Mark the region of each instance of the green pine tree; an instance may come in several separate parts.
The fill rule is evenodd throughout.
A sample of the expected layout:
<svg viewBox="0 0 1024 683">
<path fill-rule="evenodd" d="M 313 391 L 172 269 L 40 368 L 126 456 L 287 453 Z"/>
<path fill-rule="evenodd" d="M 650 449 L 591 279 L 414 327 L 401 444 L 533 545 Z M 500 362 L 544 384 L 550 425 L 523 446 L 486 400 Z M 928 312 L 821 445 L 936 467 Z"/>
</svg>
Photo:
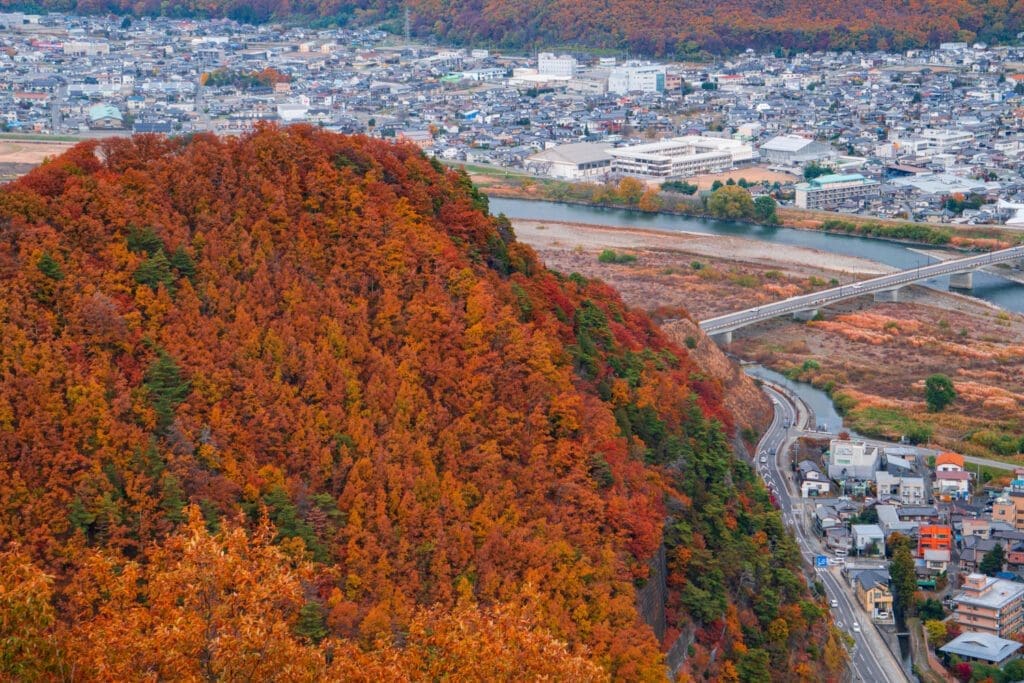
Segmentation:
<svg viewBox="0 0 1024 683">
<path fill-rule="evenodd" d="M 171 265 L 162 249 L 160 249 L 138 267 L 133 276 L 136 282 L 149 286 L 155 290 L 162 284 L 171 291 L 175 279 L 171 269 Z"/>
<path fill-rule="evenodd" d="M 65 275 L 60 264 L 46 251 L 39 259 L 36 264 L 39 271 L 48 278 L 55 281 L 60 281 L 64 279 Z"/>
<path fill-rule="evenodd" d="M 300 609 L 294 629 L 295 634 L 318 644 L 328 635 L 325 612 L 322 606 L 314 601 L 308 601 Z"/>
<path fill-rule="evenodd" d="M 173 359 L 162 349 L 157 351 L 157 357 L 147 370 L 144 383 L 145 388 L 149 391 L 150 401 L 157 414 L 157 427 L 161 431 L 167 428 L 173 420 L 175 410 L 185 399 L 188 395 L 190 390 L 190 382 L 184 379 L 180 369 Z"/>
<path fill-rule="evenodd" d="M 143 252 L 150 256 L 154 256 L 157 252 L 162 250 L 164 246 L 162 241 L 156 234 L 152 228 L 147 227 L 142 229 L 134 228 L 130 231 L 127 237 L 127 245 L 129 250 L 135 253 Z"/>
<path fill-rule="evenodd" d="M 994 576 L 1003 570 L 1005 559 L 1005 553 L 1002 545 L 997 543 L 992 550 L 984 555 L 979 565 L 979 571 L 984 574 L 990 576 Z"/>
<path fill-rule="evenodd" d="M 195 275 L 196 269 L 194 261 L 183 247 L 179 246 L 173 252 L 169 260 L 170 265 L 183 276 L 190 279 Z"/>
</svg>

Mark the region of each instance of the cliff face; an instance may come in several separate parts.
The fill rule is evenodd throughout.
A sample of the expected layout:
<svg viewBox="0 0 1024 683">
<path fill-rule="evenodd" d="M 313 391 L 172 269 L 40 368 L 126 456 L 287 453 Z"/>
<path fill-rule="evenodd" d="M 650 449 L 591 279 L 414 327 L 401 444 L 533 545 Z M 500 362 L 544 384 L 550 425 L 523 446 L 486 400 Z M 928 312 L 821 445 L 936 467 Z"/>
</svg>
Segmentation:
<svg viewBox="0 0 1024 683">
<path fill-rule="evenodd" d="M 751 429 L 761 435 L 771 422 L 772 410 L 770 402 L 750 377 L 745 374 L 738 364 L 728 358 L 714 342 L 702 332 L 696 323 L 686 318 L 664 323 L 663 328 L 671 340 L 682 347 L 696 344 L 689 352 L 702 370 L 721 384 L 723 388 L 723 404 L 733 416 L 739 429 Z"/>
<path fill-rule="evenodd" d="M 0 581 L 22 585 L 43 617 L 23 624 L 41 644 L 0 677 L 33 678 L 72 668 L 91 679 L 131 677 L 131 670 L 157 671 L 164 678 L 232 677 L 287 668 L 299 679 L 464 677 L 483 670 L 582 680 L 608 675 L 627 680 L 657 679 L 665 674 L 662 646 L 695 633 L 691 671 L 714 678 L 741 669 L 754 680 L 799 666 L 813 674 L 835 666 L 827 620 L 798 576 L 799 555 L 751 469 L 731 456 L 733 383 L 713 349 L 680 347 L 603 283 L 548 272 L 464 176 L 428 161 L 417 149 L 297 126 L 228 139 L 139 137 L 81 144 L 0 191 L 0 549 Z M 637 614 L 637 587 L 657 583 L 652 622 L 664 627 L 663 644 Z"/>
</svg>

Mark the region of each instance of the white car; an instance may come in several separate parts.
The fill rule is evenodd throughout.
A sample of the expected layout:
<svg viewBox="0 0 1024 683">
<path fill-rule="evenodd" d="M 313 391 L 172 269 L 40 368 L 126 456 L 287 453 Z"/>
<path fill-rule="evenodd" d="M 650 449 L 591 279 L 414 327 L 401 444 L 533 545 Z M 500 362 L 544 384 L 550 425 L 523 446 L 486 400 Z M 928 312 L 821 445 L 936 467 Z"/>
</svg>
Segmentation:
<svg viewBox="0 0 1024 683">
<path fill-rule="evenodd" d="M 838 608 L 839 604 L 837 599 L 833 599 L 829 603 L 831 608 Z"/>
<path fill-rule="evenodd" d="M 856 633 L 860 633 L 861 629 L 859 623 L 855 622 L 853 622 L 852 626 L 852 630 Z"/>
<path fill-rule="evenodd" d="M 763 463 L 767 463 L 768 461 L 767 456 L 763 455 L 761 455 L 760 458 L 760 462 Z"/>
</svg>

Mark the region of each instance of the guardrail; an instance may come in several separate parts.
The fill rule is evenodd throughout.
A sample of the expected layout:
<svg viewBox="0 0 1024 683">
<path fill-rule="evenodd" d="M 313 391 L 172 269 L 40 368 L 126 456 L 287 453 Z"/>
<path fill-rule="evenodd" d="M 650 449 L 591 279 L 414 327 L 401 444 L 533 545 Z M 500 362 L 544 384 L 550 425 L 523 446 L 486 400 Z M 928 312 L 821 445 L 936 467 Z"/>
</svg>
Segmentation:
<svg viewBox="0 0 1024 683">
<path fill-rule="evenodd" d="M 867 293 L 896 289 L 909 284 L 941 275 L 951 275 L 975 270 L 985 266 L 1024 258 L 1024 245 L 993 252 L 919 267 L 821 291 L 816 293 L 794 297 L 781 301 L 701 321 L 698 325 L 708 334 L 729 332 L 751 324 L 790 313 L 812 310 L 823 305 L 857 297 Z"/>
</svg>

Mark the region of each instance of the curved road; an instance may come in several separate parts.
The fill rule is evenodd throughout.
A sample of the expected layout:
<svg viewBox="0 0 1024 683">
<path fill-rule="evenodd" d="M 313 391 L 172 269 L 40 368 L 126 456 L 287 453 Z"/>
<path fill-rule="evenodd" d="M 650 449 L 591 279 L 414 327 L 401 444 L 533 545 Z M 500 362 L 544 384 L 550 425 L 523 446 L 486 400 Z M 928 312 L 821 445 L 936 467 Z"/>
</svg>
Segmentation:
<svg viewBox="0 0 1024 683">
<path fill-rule="evenodd" d="M 885 275 L 855 283 L 824 290 L 701 321 L 699 325 L 704 332 L 710 335 L 733 331 L 751 324 L 787 314 L 813 310 L 823 305 L 857 297 L 869 293 L 894 289 L 937 276 L 967 272 L 991 265 L 1024 259 L 1024 245 L 1002 250 L 938 263 Z"/>
<path fill-rule="evenodd" d="M 803 522 L 804 507 L 798 494 L 791 494 L 786 468 L 780 464 L 791 443 L 796 437 L 790 434 L 790 424 L 795 432 L 805 427 L 810 412 L 765 382 L 764 389 L 773 402 L 774 413 L 771 425 L 759 443 L 758 452 L 775 453 L 774 457 L 767 455 L 765 463 L 756 463 L 759 472 L 779 503 L 784 522 L 794 533 L 804 560 L 813 567 L 815 555 L 824 554 L 819 540 L 807 531 Z M 909 680 L 876 629 L 856 602 L 852 590 L 830 569 L 815 569 L 817 577 L 825 586 L 828 598 L 837 602 L 838 606 L 830 609 L 837 626 L 851 635 L 855 642 L 850 661 L 852 680 L 874 683 L 905 683 Z M 859 623 L 860 632 L 853 631 L 853 623 Z"/>
</svg>

